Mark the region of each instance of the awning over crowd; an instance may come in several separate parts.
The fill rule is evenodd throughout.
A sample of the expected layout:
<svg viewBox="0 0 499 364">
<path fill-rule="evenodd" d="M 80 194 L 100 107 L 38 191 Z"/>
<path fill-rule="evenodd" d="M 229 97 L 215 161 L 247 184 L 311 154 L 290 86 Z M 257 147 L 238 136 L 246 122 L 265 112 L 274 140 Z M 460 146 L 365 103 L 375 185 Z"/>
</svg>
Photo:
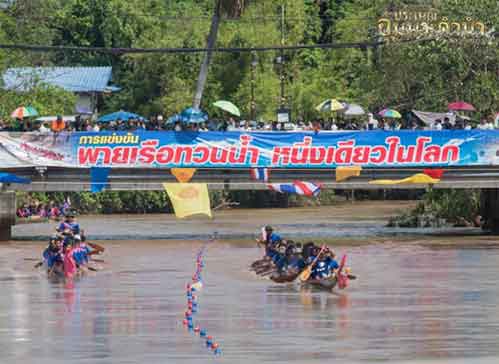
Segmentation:
<svg viewBox="0 0 499 364">
<path fill-rule="evenodd" d="M 450 112 L 446 113 L 425 112 L 423 111 L 412 110 L 413 114 L 425 124 L 428 126 L 430 126 L 434 124 L 436 120 L 439 120 L 443 122 L 445 118 L 448 118 L 451 124 L 454 125 L 456 121 L 456 114 Z"/>
</svg>

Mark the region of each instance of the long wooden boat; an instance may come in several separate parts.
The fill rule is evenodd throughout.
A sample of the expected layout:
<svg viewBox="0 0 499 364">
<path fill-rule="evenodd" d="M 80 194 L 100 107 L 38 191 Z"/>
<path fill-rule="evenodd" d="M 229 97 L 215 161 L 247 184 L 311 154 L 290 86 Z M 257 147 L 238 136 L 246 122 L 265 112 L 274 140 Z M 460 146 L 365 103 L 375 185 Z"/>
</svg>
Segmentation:
<svg viewBox="0 0 499 364">
<path fill-rule="evenodd" d="M 337 278 L 335 277 L 330 277 L 330 278 L 318 280 L 316 279 L 311 279 L 307 280 L 304 284 L 323 289 L 332 290 L 337 284 Z"/>
</svg>

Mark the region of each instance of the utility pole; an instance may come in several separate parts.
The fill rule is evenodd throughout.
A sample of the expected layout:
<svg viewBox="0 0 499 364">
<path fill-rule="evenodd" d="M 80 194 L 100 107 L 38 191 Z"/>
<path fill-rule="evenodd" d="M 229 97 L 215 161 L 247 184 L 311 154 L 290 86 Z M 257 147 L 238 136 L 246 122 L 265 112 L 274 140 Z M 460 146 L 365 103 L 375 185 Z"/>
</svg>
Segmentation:
<svg viewBox="0 0 499 364">
<path fill-rule="evenodd" d="M 258 63 L 257 61 L 256 52 L 252 52 L 251 69 L 251 102 L 250 109 L 251 113 L 250 117 L 251 121 L 255 121 L 256 119 L 256 110 L 255 91 L 255 85 L 256 81 L 255 78 L 256 72 L 256 68 Z"/>
<path fill-rule="evenodd" d="M 281 87 L 280 94 L 280 107 L 282 110 L 285 106 L 286 101 L 285 92 L 285 83 L 284 66 L 285 68 L 284 61 L 284 51 L 282 47 L 280 53 L 280 89 Z M 281 34 L 281 47 L 285 45 L 285 37 L 284 33 L 285 21 L 285 6 L 284 1 L 281 5 L 281 24 L 280 28 Z"/>
</svg>

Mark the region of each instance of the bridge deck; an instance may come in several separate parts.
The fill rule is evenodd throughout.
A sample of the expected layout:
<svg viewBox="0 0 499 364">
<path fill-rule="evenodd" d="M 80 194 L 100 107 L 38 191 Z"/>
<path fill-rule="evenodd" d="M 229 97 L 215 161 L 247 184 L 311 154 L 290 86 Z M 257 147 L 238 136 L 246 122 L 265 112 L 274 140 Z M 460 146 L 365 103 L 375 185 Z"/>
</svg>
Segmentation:
<svg viewBox="0 0 499 364">
<path fill-rule="evenodd" d="M 364 169 L 359 177 L 355 177 L 343 182 L 336 182 L 334 170 L 312 170 L 272 169 L 271 174 L 271 183 L 289 182 L 297 180 L 313 181 L 323 183 L 323 188 L 345 190 L 361 189 L 365 190 L 382 189 L 425 189 L 428 185 L 374 185 L 367 182 L 376 179 L 401 179 L 416 173 L 421 173 L 422 169 L 410 168 L 394 169 Z M 28 185 L 16 185 L 15 189 L 27 191 L 89 191 L 91 186 L 89 169 L 75 169 L 49 167 L 41 175 L 39 170 L 32 168 L 12 169 L 8 170 L 17 175 L 29 178 L 34 182 Z M 445 168 L 445 173 L 442 181 L 433 187 L 439 189 L 490 189 L 499 188 L 499 167 L 490 167 L 459 167 Z M 112 169 L 109 178 L 110 190 L 162 190 L 162 182 L 177 182 L 168 169 Z M 261 190 L 268 189 L 264 183 L 259 183 L 249 180 L 249 169 L 203 169 L 197 171 L 191 182 L 208 183 L 210 189 L 215 190 L 227 189 L 234 190 Z"/>
</svg>

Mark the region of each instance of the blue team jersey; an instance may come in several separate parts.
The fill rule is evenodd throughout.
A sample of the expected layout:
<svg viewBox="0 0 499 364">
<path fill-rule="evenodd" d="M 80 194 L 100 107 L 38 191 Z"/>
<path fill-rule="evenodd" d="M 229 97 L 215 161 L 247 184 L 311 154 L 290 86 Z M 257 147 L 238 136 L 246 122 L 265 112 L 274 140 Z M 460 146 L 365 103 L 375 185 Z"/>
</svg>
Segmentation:
<svg viewBox="0 0 499 364">
<path fill-rule="evenodd" d="M 87 263 L 89 259 L 88 256 L 90 249 L 86 244 L 81 244 L 78 248 L 74 249 L 73 253 L 73 257 L 75 261 L 78 265 L 83 265 Z"/>
<path fill-rule="evenodd" d="M 288 262 L 288 266 L 292 268 L 300 270 L 304 269 L 306 265 L 303 259 L 302 259 L 298 257 L 291 257 Z"/>
<path fill-rule="evenodd" d="M 337 261 L 333 259 L 330 259 L 329 264 L 329 268 L 331 271 L 337 269 L 339 269 L 339 265 Z"/>
<path fill-rule="evenodd" d="M 266 254 L 269 257 L 274 258 L 276 254 L 278 254 L 275 250 L 276 245 L 282 240 L 280 236 L 274 233 L 267 237 Z"/>
<path fill-rule="evenodd" d="M 58 230 L 58 231 L 62 232 L 67 229 L 71 230 L 73 233 L 74 234 L 79 234 L 80 232 L 80 228 L 78 223 L 76 222 L 69 223 L 67 222 L 63 222 L 59 225 Z"/>
<path fill-rule="evenodd" d="M 48 267 L 51 268 L 53 267 L 55 263 L 59 262 L 62 263 L 63 261 L 61 255 L 58 253 L 51 252 L 48 248 L 43 252 L 43 257 L 46 262 Z"/>
</svg>

